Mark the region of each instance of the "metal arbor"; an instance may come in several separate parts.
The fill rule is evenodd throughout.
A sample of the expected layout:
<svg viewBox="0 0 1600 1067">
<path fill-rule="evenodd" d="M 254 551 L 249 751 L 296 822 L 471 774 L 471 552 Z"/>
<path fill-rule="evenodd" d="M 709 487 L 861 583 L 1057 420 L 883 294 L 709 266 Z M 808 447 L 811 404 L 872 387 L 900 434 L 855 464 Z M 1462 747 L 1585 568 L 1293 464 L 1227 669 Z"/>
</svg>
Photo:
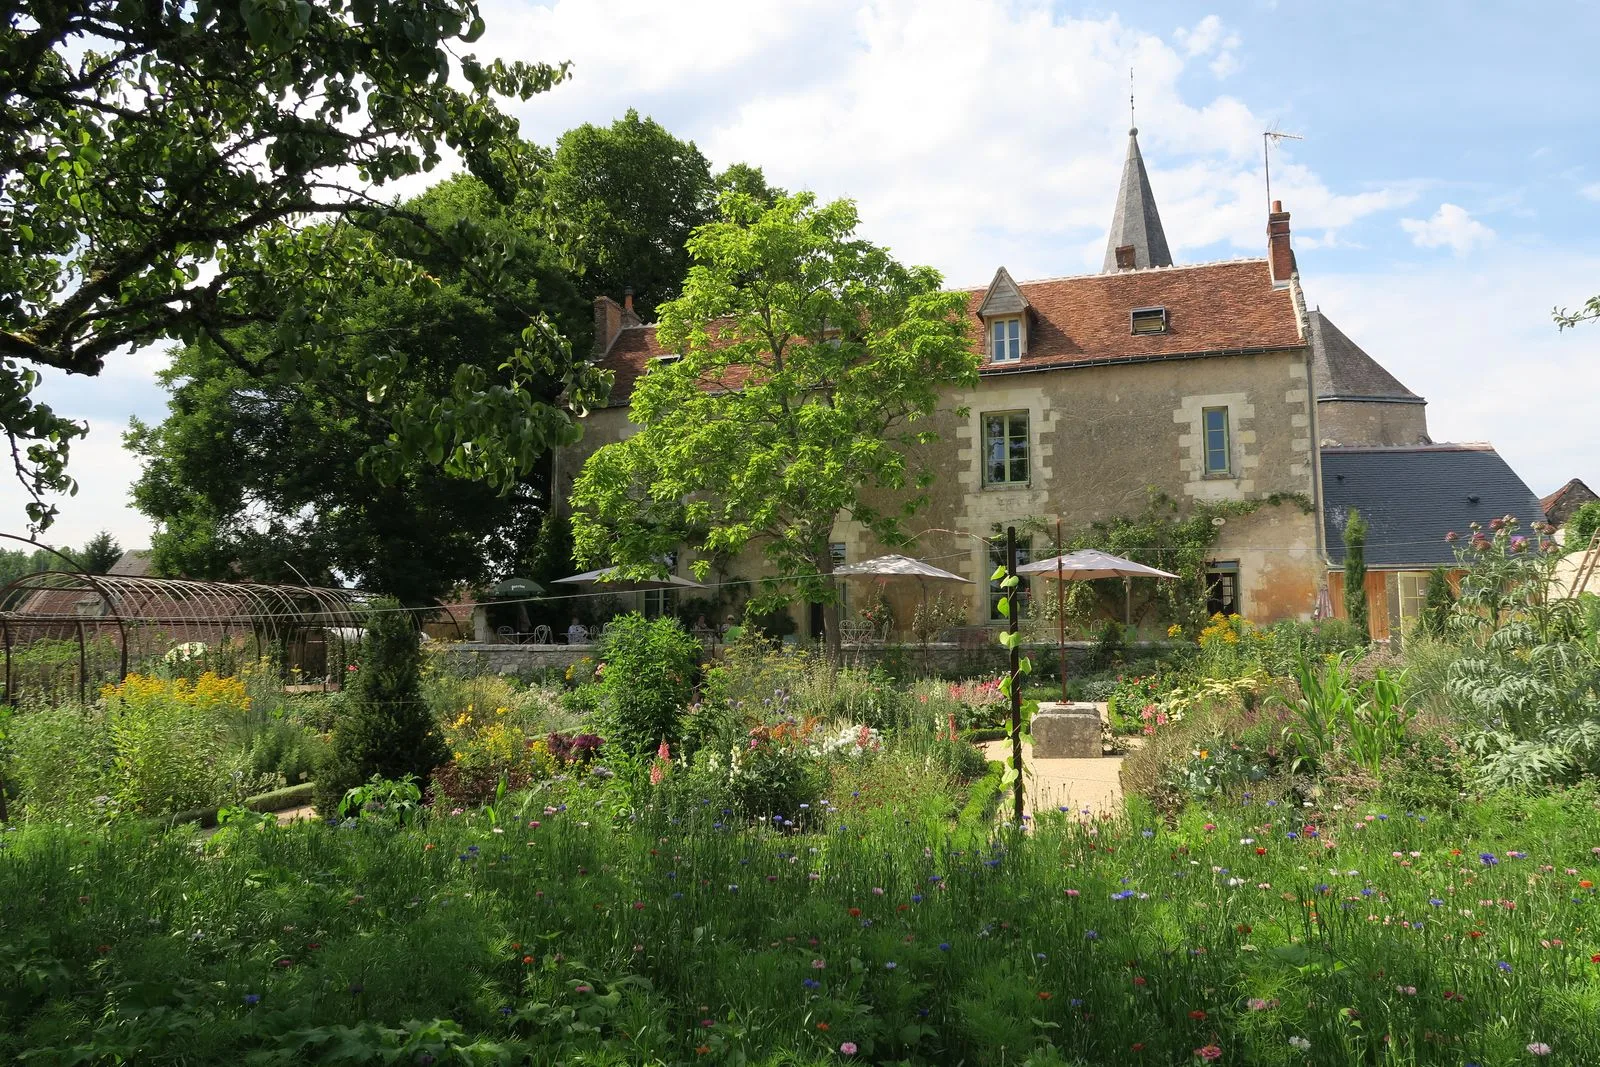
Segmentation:
<svg viewBox="0 0 1600 1067">
<path fill-rule="evenodd" d="M 12 702 L 28 687 L 59 688 L 64 673 L 76 668 L 78 697 L 85 700 L 91 685 L 121 681 L 133 668 L 182 648 L 186 655 L 208 655 L 232 649 L 268 655 L 282 672 L 298 666 L 309 677 L 327 676 L 330 666 L 347 662 L 346 645 L 364 625 L 368 595 L 356 590 L 46 571 L 22 577 L 0 588 L 0 642 L 4 651 L 5 701 Z"/>
</svg>

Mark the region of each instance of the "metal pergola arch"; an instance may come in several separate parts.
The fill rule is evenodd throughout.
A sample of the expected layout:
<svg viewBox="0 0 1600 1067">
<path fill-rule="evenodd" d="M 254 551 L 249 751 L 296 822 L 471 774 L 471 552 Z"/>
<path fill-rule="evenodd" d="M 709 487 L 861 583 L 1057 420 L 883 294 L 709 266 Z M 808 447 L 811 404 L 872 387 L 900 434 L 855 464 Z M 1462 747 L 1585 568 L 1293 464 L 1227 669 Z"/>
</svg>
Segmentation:
<svg viewBox="0 0 1600 1067">
<path fill-rule="evenodd" d="M 86 697 L 91 671 L 89 661 L 90 633 L 99 652 L 102 638 L 112 641 L 116 657 L 115 680 L 119 682 L 129 674 L 130 658 L 192 642 L 226 645 L 230 636 L 252 637 L 273 647 L 287 649 L 298 639 L 303 654 L 307 637 L 315 630 L 338 635 L 341 662 L 345 659 L 345 631 L 363 628 L 370 595 L 357 590 L 244 582 L 223 582 L 122 575 L 91 575 L 56 570 L 26 575 L 0 588 L 0 642 L 4 648 L 6 700 L 13 701 L 18 693 L 12 658 L 16 646 L 46 639 L 77 640 L 79 699 Z"/>
</svg>

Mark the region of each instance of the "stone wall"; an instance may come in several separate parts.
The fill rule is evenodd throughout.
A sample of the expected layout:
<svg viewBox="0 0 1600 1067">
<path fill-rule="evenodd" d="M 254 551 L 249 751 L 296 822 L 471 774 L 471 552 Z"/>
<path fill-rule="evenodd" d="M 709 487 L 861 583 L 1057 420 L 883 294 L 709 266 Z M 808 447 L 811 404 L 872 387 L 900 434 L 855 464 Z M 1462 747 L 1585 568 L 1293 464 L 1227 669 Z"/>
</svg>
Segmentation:
<svg viewBox="0 0 1600 1067">
<path fill-rule="evenodd" d="M 541 645 L 486 644 L 475 642 L 448 642 L 432 646 L 429 651 L 456 669 L 482 673 L 524 675 L 550 669 L 564 669 L 585 656 L 595 656 L 595 646 L 557 644 Z"/>
<path fill-rule="evenodd" d="M 1332 401 L 1318 402 L 1318 427 L 1321 443 L 1325 445 L 1409 446 L 1428 442 L 1425 404 L 1418 403 Z"/>
</svg>

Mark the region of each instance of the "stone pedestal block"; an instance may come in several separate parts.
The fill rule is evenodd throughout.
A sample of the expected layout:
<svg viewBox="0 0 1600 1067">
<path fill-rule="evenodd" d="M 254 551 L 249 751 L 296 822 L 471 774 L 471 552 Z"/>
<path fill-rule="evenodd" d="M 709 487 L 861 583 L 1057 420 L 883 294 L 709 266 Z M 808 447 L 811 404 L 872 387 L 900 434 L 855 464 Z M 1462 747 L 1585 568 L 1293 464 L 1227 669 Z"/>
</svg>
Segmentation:
<svg viewBox="0 0 1600 1067">
<path fill-rule="evenodd" d="M 1099 758 L 1102 754 L 1102 725 L 1098 707 L 1088 703 L 1063 703 L 1041 702 L 1030 726 L 1033 744 L 1033 758 L 1038 759 L 1061 758 Z"/>
</svg>

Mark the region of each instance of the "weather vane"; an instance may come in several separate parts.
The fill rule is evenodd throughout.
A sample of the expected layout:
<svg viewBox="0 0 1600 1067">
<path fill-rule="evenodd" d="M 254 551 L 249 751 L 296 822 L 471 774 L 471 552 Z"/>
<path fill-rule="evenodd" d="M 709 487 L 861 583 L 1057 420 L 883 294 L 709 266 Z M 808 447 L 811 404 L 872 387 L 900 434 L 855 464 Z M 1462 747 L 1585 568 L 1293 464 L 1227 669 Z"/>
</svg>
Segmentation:
<svg viewBox="0 0 1600 1067">
<path fill-rule="evenodd" d="M 1136 129 L 1134 95 L 1134 68 L 1130 67 L 1129 80 L 1130 78 L 1130 94 L 1129 98 L 1130 108 L 1130 130 Z"/>
</svg>

